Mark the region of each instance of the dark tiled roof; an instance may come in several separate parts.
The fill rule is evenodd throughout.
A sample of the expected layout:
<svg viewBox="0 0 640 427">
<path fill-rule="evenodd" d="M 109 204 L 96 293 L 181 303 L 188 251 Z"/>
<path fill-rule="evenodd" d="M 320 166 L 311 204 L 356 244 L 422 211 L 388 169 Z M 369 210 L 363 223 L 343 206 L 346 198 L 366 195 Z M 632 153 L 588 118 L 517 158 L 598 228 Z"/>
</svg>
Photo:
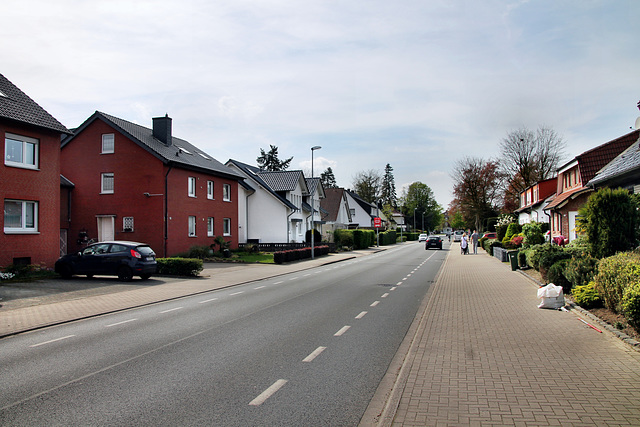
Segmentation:
<svg viewBox="0 0 640 427">
<path fill-rule="evenodd" d="M 337 220 L 338 215 L 340 206 L 344 196 L 344 189 L 340 188 L 328 188 L 324 190 L 325 192 L 325 198 L 320 201 L 321 207 L 323 209 L 327 212 L 327 216 L 324 219 L 327 221 L 333 222 Z"/>
<path fill-rule="evenodd" d="M 295 171 L 262 171 L 258 173 L 268 185 L 276 192 L 283 191 L 294 191 L 300 181 L 303 177 L 302 171 L 299 170 Z M 308 194 L 308 188 L 302 188 L 303 196 Z"/>
<path fill-rule="evenodd" d="M 268 183 L 263 180 L 260 169 L 256 167 L 231 159 L 227 163 L 227 164 L 231 163 L 241 170 L 244 174 L 264 188 L 265 190 L 270 192 L 275 198 L 279 200 L 288 207 L 293 210 L 299 210 L 296 206 L 284 197 L 277 193 L 270 187 Z M 246 179 L 241 182 L 250 187 L 246 182 Z"/>
<path fill-rule="evenodd" d="M 367 202 L 359 196 L 354 192 L 349 190 L 346 190 L 349 195 L 365 210 L 368 214 L 373 216 L 372 213 L 373 209 L 375 209 L 375 205 L 372 204 Z"/>
<path fill-rule="evenodd" d="M 640 131 L 636 130 L 628 134 L 608 142 L 585 152 L 575 157 L 579 164 L 581 179 L 585 186 L 590 180 L 594 178 L 598 171 L 599 171 L 625 150 L 638 140 L 638 136 Z"/>
<path fill-rule="evenodd" d="M 634 143 L 597 173 L 595 177 L 588 182 L 587 186 L 597 185 L 629 173 L 640 169 L 640 137 L 640 131 L 637 130 L 628 135 L 631 139 L 636 138 L 636 142 Z"/>
<path fill-rule="evenodd" d="M 95 120 L 102 120 L 119 131 L 166 163 L 173 163 L 186 168 L 202 170 L 206 172 L 232 179 L 237 179 L 241 176 L 212 157 L 187 141 L 173 136 L 171 145 L 167 145 L 153 136 L 153 130 L 101 112 L 97 111 L 75 131 L 75 135 L 63 140 L 62 147 L 69 143 Z"/>
<path fill-rule="evenodd" d="M 66 134 L 71 134 L 69 130 L 34 101 L 1 74 L 0 75 L 0 117 L 6 119 L 28 124 Z"/>
<path fill-rule="evenodd" d="M 324 188 L 322 187 L 320 179 L 320 178 L 315 177 L 317 178 L 306 178 L 305 180 L 307 187 L 309 190 L 310 194 L 315 194 L 317 190 L 320 199 L 324 198 L 325 196 Z"/>
</svg>

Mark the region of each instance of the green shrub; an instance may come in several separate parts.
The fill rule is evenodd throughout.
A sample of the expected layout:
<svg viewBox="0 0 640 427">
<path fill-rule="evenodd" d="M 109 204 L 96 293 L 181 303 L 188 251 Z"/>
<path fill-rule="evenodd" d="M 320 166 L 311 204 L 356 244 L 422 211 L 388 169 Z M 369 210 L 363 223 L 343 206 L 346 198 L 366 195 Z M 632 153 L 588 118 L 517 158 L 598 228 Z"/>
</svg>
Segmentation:
<svg viewBox="0 0 640 427">
<path fill-rule="evenodd" d="M 635 252 L 622 252 L 610 257 L 604 258 L 598 262 L 597 273 L 594 278 L 596 291 L 600 294 L 606 307 L 618 313 L 622 313 L 622 309 L 621 305 L 625 289 L 633 283 L 640 282 L 640 253 Z"/>
<path fill-rule="evenodd" d="M 510 224 L 504 224 L 502 225 L 496 226 L 497 240 L 502 241 L 506 235 L 509 225 Z"/>
<path fill-rule="evenodd" d="M 639 328 L 640 326 L 640 282 L 633 282 L 623 291 L 622 306 L 622 312 L 632 326 Z"/>
<path fill-rule="evenodd" d="M 592 248 L 593 257 L 602 258 L 613 255 L 617 252 L 630 250 L 637 244 L 636 227 L 638 220 L 638 212 L 636 200 L 627 190 L 619 189 L 602 188 L 591 195 L 584 206 L 579 210 L 580 216 L 578 226 L 585 231 Z"/>
<path fill-rule="evenodd" d="M 565 294 L 570 294 L 572 285 L 570 281 L 565 277 L 564 273 L 567 263 L 571 260 L 567 259 L 561 259 L 553 264 L 549 267 L 546 273 L 546 279 L 548 283 L 552 283 L 558 286 L 562 286 Z"/>
<path fill-rule="evenodd" d="M 532 222 L 523 225 L 522 230 L 524 237 L 523 246 L 530 246 L 544 243 L 544 236 L 541 223 L 536 222 Z"/>
<path fill-rule="evenodd" d="M 164 275 L 191 276 L 197 276 L 203 269 L 203 260 L 195 258 L 185 258 L 174 257 L 170 258 L 157 258 L 157 273 Z"/>
<path fill-rule="evenodd" d="M 516 223 L 510 223 L 507 228 L 507 230 L 505 234 L 505 238 L 508 238 L 509 241 L 517 234 L 521 232 L 521 228 L 520 224 Z"/>
<path fill-rule="evenodd" d="M 338 247 L 347 247 L 351 248 L 354 244 L 353 235 L 353 230 L 343 229 L 338 229 L 334 231 L 334 241 Z"/>
<path fill-rule="evenodd" d="M 385 245 L 391 245 L 396 243 L 398 238 L 398 233 L 394 230 L 387 230 L 389 231 L 381 232 L 379 234 L 379 241 L 380 245 L 384 246 Z"/>
<path fill-rule="evenodd" d="M 555 253 L 563 250 L 559 247 L 554 245 L 548 244 L 541 244 L 539 245 L 535 245 L 530 248 L 531 252 L 529 253 L 528 262 L 534 269 L 539 270 L 540 268 L 540 261 L 542 257 L 549 253 Z M 548 265 L 549 267 L 553 262 Z"/>
<path fill-rule="evenodd" d="M 585 309 L 600 307 L 602 306 L 602 300 L 595 288 L 595 283 L 592 281 L 584 285 L 577 285 L 572 288 L 572 296 L 575 302 L 580 306 Z"/>
<path fill-rule="evenodd" d="M 368 230 L 358 229 L 353 231 L 353 237 L 354 243 L 353 245 L 354 249 L 365 249 L 369 247 L 374 245 L 375 241 L 375 232 L 372 230 Z"/>
<path fill-rule="evenodd" d="M 553 265 L 562 260 L 566 260 L 570 259 L 570 254 L 567 253 L 560 248 L 555 246 L 558 250 L 547 251 L 541 254 L 539 261 L 539 267 L 538 269 L 545 281 L 551 281 L 548 276 L 549 271 Z M 556 274 L 564 276 L 559 270 Z"/>
<path fill-rule="evenodd" d="M 598 260 L 590 256 L 578 257 L 573 256 L 566 265 L 564 275 L 573 287 L 586 284 L 593 280 L 598 262 Z"/>
</svg>

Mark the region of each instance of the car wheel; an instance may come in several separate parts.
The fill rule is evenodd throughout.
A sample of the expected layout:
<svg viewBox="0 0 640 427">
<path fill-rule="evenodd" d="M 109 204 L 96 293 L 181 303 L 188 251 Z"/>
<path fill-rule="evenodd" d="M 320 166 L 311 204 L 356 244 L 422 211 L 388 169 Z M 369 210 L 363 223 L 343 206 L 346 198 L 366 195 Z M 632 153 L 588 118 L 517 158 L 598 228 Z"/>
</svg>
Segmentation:
<svg viewBox="0 0 640 427">
<path fill-rule="evenodd" d="M 71 267 L 67 265 L 64 265 L 59 268 L 59 272 L 60 276 L 64 279 L 71 279 L 72 275 L 72 271 Z"/>
<path fill-rule="evenodd" d="M 118 279 L 121 281 L 128 282 L 126 281 L 131 281 L 133 277 L 132 271 L 129 267 L 123 266 L 118 270 Z"/>
<path fill-rule="evenodd" d="M 148 280 L 151 276 L 151 274 L 144 274 L 140 276 L 142 280 Z"/>
</svg>

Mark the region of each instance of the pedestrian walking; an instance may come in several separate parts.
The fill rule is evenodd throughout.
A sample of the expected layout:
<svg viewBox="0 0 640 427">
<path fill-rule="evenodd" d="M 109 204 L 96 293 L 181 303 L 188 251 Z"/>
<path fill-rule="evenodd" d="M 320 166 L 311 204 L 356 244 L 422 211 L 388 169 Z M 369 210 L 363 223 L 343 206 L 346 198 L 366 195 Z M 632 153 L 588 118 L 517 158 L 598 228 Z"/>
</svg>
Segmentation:
<svg viewBox="0 0 640 427">
<path fill-rule="evenodd" d="M 465 255 L 468 253 L 468 238 L 466 232 L 465 232 L 462 237 L 461 240 L 461 252 L 464 256 Z"/>
<path fill-rule="evenodd" d="M 471 241 L 473 246 L 473 250 L 474 254 L 477 254 L 478 242 L 479 236 L 476 229 L 473 233 L 471 236 Z"/>
</svg>

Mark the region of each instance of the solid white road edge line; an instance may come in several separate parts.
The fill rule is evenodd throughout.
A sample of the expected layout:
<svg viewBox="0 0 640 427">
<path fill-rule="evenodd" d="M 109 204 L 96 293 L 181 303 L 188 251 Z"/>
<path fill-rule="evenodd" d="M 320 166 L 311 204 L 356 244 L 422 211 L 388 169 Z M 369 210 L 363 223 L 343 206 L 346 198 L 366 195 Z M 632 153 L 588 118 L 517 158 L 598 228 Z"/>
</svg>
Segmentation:
<svg viewBox="0 0 640 427">
<path fill-rule="evenodd" d="M 301 361 L 306 362 L 310 362 L 314 360 L 318 355 L 324 351 L 327 347 L 326 347 L 321 346 L 316 349 L 304 359 Z"/>
<path fill-rule="evenodd" d="M 264 391 L 257 397 L 248 404 L 254 406 L 258 406 L 265 402 L 266 400 L 274 394 L 287 383 L 287 380 L 279 379 L 277 381 Z"/>
</svg>

